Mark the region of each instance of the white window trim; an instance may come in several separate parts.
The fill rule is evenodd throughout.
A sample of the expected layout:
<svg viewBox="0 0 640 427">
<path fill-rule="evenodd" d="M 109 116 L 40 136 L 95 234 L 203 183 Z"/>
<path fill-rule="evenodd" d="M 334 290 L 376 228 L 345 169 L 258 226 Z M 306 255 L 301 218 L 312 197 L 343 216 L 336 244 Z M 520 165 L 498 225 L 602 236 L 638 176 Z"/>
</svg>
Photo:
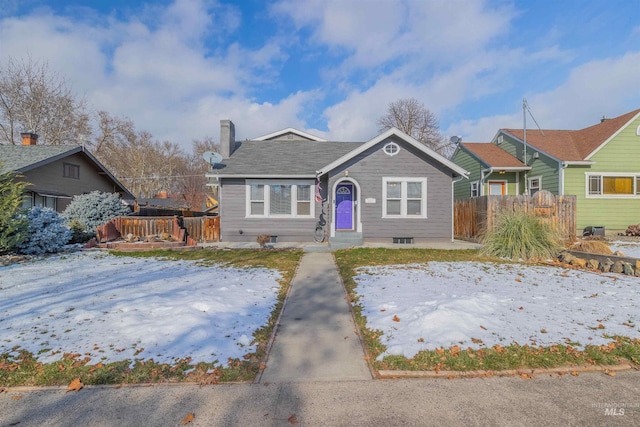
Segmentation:
<svg viewBox="0 0 640 427">
<path fill-rule="evenodd" d="M 487 181 L 487 194 L 490 195 L 491 195 L 491 190 L 490 188 L 492 183 L 500 183 L 504 184 L 505 192 L 503 195 L 508 195 L 508 181 L 506 180 L 496 180 L 492 179 Z"/>
<path fill-rule="evenodd" d="M 383 151 L 386 155 L 390 156 L 394 156 L 397 155 L 400 150 L 400 146 L 397 143 L 393 142 L 389 142 L 383 146 Z M 396 151 L 392 153 L 387 152 L 386 149 L 390 146 L 394 146 L 396 147 Z"/>
<path fill-rule="evenodd" d="M 245 192 L 246 196 L 245 203 L 245 218 L 281 218 L 294 219 L 299 218 L 303 219 L 315 217 L 315 184 L 313 180 L 270 180 L 248 179 L 245 182 Z M 291 215 L 270 215 L 270 185 L 292 185 L 291 196 Z M 297 215 L 297 186 L 311 186 L 310 191 L 310 215 Z M 264 195 L 263 201 L 264 205 L 263 215 L 251 215 L 251 185 L 263 185 Z"/>
<path fill-rule="evenodd" d="M 595 199 L 640 199 L 640 188 L 638 188 L 638 178 L 640 178 L 640 173 L 585 173 L 585 197 Z M 634 194 L 624 195 L 602 194 L 589 194 L 589 178 L 594 177 L 629 177 L 633 178 Z M 602 179 L 601 181 L 601 192 L 602 190 Z"/>
<path fill-rule="evenodd" d="M 639 136 L 640 136 L 640 125 L 639 125 L 636 130 L 636 135 Z"/>
<path fill-rule="evenodd" d="M 481 193 L 480 192 L 480 181 L 478 180 L 474 181 L 473 180 L 470 184 L 470 197 L 474 198 L 476 197 L 480 197 Z M 476 188 L 475 189 L 476 194 L 475 196 L 473 195 L 474 191 L 474 184 Z"/>
<path fill-rule="evenodd" d="M 528 179 L 528 188 L 530 193 L 532 189 L 532 185 L 531 184 L 533 180 L 539 180 L 539 185 L 537 191 L 543 190 L 542 189 L 542 176 L 540 175 L 536 176 L 530 177 Z"/>
<path fill-rule="evenodd" d="M 427 218 L 427 178 L 413 177 L 383 177 L 382 182 L 382 218 L 403 218 L 412 219 L 410 218 L 421 219 Z M 421 215 L 407 215 L 406 211 L 407 201 L 407 182 L 418 182 L 422 183 L 421 206 Z M 396 181 L 401 183 L 401 215 L 387 215 L 387 182 L 391 182 Z"/>
</svg>

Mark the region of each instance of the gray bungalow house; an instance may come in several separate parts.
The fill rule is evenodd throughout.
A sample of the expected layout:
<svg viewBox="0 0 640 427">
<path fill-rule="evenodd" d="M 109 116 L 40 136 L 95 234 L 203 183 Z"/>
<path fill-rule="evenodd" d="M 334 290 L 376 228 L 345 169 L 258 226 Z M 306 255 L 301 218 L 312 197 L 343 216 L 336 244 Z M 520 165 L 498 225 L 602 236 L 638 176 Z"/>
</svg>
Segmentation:
<svg viewBox="0 0 640 427">
<path fill-rule="evenodd" d="M 218 186 L 221 240 L 229 242 L 255 242 L 258 235 L 270 234 L 272 242 L 313 242 L 316 224 L 322 224 L 331 247 L 360 245 L 364 242 L 411 243 L 453 240 L 453 181 L 467 177 L 465 170 L 394 127 L 366 142 L 341 142 L 327 141 L 304 132 L 289 128 L 251 140 L 236 142 L 234 124 L 228 120 L 221 120 L 221 160 L 207 175 L 210 185 Z"/>
</svg>

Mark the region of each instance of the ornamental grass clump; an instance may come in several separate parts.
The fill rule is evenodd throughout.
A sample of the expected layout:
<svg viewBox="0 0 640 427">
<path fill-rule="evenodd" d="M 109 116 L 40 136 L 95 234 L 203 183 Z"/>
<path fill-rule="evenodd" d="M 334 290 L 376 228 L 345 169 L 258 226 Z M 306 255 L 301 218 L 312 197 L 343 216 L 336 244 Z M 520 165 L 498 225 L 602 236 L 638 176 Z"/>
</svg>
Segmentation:
<svg viewBox="0 0 640 427">
<path fill-rule="evenodd" d="M 486 255 L 515 260 L 521 259 L 526 260 L 537 258 L 547 259 L 557 256 L 561 249 L 560 240 L 555 232 L 547 225 L 532 215 L 520 212 L 510 212 L 499 215 L 493 228 L 486 233 L 482 240 L 483 248 L 481 252 Z"/>
</svg>

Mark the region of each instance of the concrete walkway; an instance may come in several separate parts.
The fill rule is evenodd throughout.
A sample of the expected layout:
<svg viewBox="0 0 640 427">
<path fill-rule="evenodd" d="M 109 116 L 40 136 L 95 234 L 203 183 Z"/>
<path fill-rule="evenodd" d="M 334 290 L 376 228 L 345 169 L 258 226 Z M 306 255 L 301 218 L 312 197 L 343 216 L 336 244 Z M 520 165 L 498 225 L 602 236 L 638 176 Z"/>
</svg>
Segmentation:
<svg viewBox="0 0 640 427">
<path fill-rule="evenodd" d="M 371 380 L 372 376 L 364 358 L 365 354 L 352 317 L 344 288 L 340 279 L 332 254 L 325 252 L 309 252 L 304 255 L 294 277 L 291 290 L 278 325 L 274 342 L 264 370 L 259 381 L 263 383 L 339 380 L 340 381 Z"/>
</svg>

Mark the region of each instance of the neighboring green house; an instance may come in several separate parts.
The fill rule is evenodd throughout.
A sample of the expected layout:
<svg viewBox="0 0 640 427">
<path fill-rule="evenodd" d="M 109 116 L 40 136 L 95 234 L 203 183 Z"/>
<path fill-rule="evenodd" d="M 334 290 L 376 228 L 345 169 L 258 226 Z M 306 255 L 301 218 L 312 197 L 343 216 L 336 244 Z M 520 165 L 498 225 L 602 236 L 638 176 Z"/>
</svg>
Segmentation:
<svg viewBox="0 0 640 427">
<path fill-rule="evenodd" d="M 604 226 L 608 234 L 623 231 L 630 225 L 640 223 L 640 109 L 611 119 L 604 119 L 598 124 L 579 130 L 526 130 L 526 146 L 524 129 L 500 129 L 490 143 L 476 144 L 460 143 L 451 160 L 470 172 L 470 181 L 460 181 L 455 184 L 455 198 L 460 199 L 490 194 L 520 194 L 532 194 L 541 189 L 547 190 L 556 195 L 577 195 L 577 229 L 581 230 L 588 226 Z"/>
</svg>

